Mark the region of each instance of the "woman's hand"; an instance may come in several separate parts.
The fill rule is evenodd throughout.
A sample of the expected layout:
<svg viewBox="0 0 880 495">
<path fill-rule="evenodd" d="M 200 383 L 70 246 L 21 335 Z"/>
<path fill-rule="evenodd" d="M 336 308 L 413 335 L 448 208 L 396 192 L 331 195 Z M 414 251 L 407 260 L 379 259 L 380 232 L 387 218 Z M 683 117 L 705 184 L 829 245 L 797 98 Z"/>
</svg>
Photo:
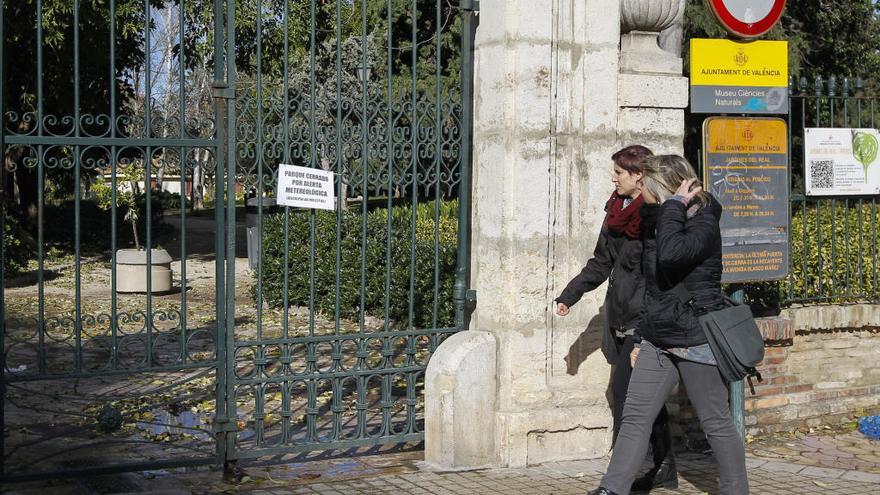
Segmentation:
<svg viewBox="0 0 880 495">
<path fill-rule="evenodd" d="M 556 310 L 556 314 L 563 317 L 568 315 L 570 310 L 569 306 L 563 303 L 558 303 L 557 306 Z"/>
<path fill-rule="evenodd" d="M 635 368 L 637 360 L 640 350 L 639 348 L 634 348 L 630 354 L 630 360 L 632 369 L 633 368 Z"/>
<path fill-rule="evenodd" d="M 693 178 L 689 179 L 683 180 L 681 184 L 675 193 L 675 195 L 680 196 L 684 199 L 686 204 L 690 202 L 701 190 L 702 192 L 702 187 L 698 186 L 691 188 L 698 179 Z"/>
</svg>

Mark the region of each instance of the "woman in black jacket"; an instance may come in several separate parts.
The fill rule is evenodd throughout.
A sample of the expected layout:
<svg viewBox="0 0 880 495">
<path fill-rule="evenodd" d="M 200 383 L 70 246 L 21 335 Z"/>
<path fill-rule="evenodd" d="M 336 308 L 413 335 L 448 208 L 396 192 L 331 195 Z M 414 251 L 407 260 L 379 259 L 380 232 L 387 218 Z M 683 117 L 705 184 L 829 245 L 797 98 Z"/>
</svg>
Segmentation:
<svg viewBox="0 0 880 495">
<path fill-rule="evenodd" d="M 639 333 L 642 339 L 632 353 L 633 369 L 620 430 L 610 464 L 600 486 L 590 495 L 626 495 L 647 448 L 651 422 L 679 381 L 683 382 L 719 465 L 721 493 L 727 495 L 748 494 L 744 447 L 730 415 L 727 389 L 697 318 L 702 314 L 723 307 L 721 284 L 721 238 L 719 224 L 721 205 L 710 195 L 702 191 L 692 167 L 684 158 L 674 155 L 651 157 L 643 161 L 644 172 L 642 192 L 645 204 L 642 208 L 643 228 L 643 268 L 645 275 L 645 294 Z"/>
<path fill-rule="evenodd" d="M 644 290 L 644 281 L 641 268 L 642 244 L 640 237 L 641 224 L 640 209 L 643 203 L 640 184 L 642 176 L 641 160 L 653 154 L 648 148 L 634 144 L 618 151 L 611 157 L 614 164 L 612 179 L 616 189 L 605 206 L 606 215 L 593 255 L 578 275 L 571 280 L 556 301 L 558 315 L 567 316 L 569 308 L 579 301 L 584 294 L 609 281 L 605 302 L 605 330 L 602 337 L 602 351 L 609 363 L 615 365 L 612 377 L 613 438 L 617 437 L 631 373 L 630 353 L 633 349 L 633 335 L 639 323 Z M 651 437 L 654 468 L 634 483 L 633 489 L 645 490 L 660 486 L 675 488 L 677 484 L 677 474 L 671 448 L 671 438 L 666 410 L 664 406 L 656 417 Z"/>
</svg>

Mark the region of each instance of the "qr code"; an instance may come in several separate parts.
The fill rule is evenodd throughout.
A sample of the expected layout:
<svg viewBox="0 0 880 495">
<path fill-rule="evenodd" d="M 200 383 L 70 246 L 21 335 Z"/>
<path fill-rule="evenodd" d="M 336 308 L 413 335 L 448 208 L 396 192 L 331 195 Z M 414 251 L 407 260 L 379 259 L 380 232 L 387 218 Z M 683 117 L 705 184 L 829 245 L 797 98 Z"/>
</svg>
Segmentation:
<svg viewBox="0 0 880 495">
<path fill-rule="evenodd" d="M 833 164 L 833 160 L 810 160 L 810 175 L 812 187 L 818 189 L 828 189 L 833 188 L 834 184 Z"/>
</svg>

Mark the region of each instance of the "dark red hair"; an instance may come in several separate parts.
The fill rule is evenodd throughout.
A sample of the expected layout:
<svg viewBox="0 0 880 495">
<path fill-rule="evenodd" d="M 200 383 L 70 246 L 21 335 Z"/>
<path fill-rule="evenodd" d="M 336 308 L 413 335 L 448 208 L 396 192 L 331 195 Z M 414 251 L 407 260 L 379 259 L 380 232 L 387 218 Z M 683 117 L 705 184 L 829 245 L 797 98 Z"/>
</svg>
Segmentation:
<svg viewBox="0 0 880 495">
<path fill-rule="evenodd" d="M 640 145 L 630 145 L 615 152 L 611 158 L 616 165 L 630 173 L 642 173 L 643 169 L 641 162 L 645 157 L 653 155 L 653 152 L 647 147 Z"/>
</svg>

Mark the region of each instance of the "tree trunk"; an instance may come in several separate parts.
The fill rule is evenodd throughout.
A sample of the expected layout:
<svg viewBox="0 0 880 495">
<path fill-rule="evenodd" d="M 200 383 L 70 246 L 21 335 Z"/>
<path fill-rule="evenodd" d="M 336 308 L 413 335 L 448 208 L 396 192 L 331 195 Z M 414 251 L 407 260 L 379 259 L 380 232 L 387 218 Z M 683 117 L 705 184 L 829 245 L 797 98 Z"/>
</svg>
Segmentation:
<svg viewBox="0 0 880 495">
<path fill-rule="evenodd" d="M 139 240 L 137 229 L 137 222 L 135 221 L 133 222 L 129 222 L 132 228 L 135 246 L 135 248 L 139 250 L 140 249 L 140 245 Z"/>
</svg>

